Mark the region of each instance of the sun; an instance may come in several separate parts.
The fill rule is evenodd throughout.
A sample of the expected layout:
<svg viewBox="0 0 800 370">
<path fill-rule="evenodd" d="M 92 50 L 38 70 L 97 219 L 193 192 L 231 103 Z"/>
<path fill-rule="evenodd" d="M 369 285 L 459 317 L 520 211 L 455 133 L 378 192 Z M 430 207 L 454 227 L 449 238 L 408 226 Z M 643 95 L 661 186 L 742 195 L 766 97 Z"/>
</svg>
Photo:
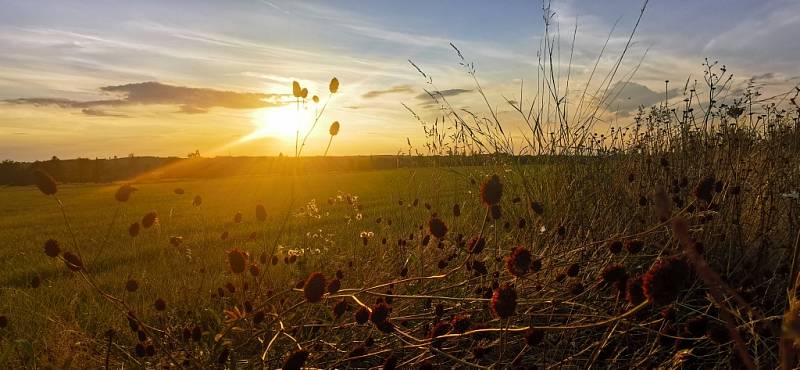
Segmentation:
<svg viewBox="0 0 800 370">
<path fill-rule="evenodd" d="M 253 111 L 251 116 L 254 127 L 254 131 L 242 138 L 240 141 L 248 141 L 260 138 L 267 137 L 276 138 L 286 142 L 294 142 L 299 129 L 301 137 L 302 136 L 313 118 L 313 111 L 308 107 L 298 106 L 292 104 L 287 106 L 260 109 Z"/>
</svg>

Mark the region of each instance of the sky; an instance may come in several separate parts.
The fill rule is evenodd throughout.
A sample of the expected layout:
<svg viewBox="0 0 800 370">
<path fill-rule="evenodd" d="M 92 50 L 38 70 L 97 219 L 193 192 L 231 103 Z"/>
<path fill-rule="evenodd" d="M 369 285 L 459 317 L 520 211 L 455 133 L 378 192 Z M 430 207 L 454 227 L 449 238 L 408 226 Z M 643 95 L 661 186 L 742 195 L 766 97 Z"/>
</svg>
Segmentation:
<svg viewBox="0 0 800 370">
<path fill-rule="evenodd" d="M 421 124 L 404 108 L 403 103 L 425 119 L 437 118 L 437 110 L 424 90 L 444 92 L 457 107 L 478 111 L 487 108 L 450 44 L 458 46 L 467 62 L 474 62 L 477 78 L 501 118 L 513 120 L 507 100 L 536 85 L 538 58 L 544 27 L 542 1 L 290 1 L 268 0 L 232 1 L 0 0 L 0 158 L 24 161 L 79 157 L 96 158 L 133 155 L 182 156 L 198 150 L 203 156 L 293 154 L 298 125 L 305 134 L 317 112 L 329 102 L 301 154 L 321 155 L 327 146 L 330 122 L 341 121 L 341 129 L 330 148 L 330 155 L 394 154 L 407 148 L 407 140 L 418 146 L 425 140 Z M 687 80 L 702 79 L 704 57 L 717 60 L 736 76 L 734 90 L 750 83 L 780 90 L 800 84 L 800 0 L 716 0 L 712 1 L 650 0 L 618 74 L 629 79 L 616 99 L 603 106 L 608 124 L 628 122 L 638 107 L 661 103 L 665 92 L 677 95 Z M 557 64 L 569 72 L 575 95 L 589 75 L 607 37 L 611 36 L 597 69 L 608 71 L 626 43 L 644 2 L 623 0 L 553 0 L 554 24 L 552 34 L 562 47 Z M 322 101 L 298 105 L 291 95 L 295 79 Z M 331 97 L 327 85 L 334 75 L 342 82 L 339 91 Z M 435 83 L 430 86 L 408 61 L 417 64 Z M 673 87 L 665 89 L 664 80 L 673 81 Z"/>
</svg>

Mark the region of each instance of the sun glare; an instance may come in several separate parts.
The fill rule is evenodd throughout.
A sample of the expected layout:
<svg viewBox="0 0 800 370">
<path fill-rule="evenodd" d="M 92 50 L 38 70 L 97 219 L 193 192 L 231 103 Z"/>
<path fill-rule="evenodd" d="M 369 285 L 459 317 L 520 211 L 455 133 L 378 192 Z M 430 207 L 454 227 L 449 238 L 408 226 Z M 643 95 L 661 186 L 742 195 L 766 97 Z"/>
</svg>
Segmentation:
<svg viewBox="0 0 800 370">
<path fill-rule="evenodd" d="M 288 142 L 294 142 L 298 129 L 302 135 L 313 118 L 313 110 L 309 107 L 299 107 L 293 104 L 287 106 L 272 108 L 266 108 L 257 110 L 252 113 L 252 122 L 254 126 L 254 131 L 247 136 L 243 137 L 241 141 L 247 141 L 267 137 L 276 138 Z"/>
</svg>

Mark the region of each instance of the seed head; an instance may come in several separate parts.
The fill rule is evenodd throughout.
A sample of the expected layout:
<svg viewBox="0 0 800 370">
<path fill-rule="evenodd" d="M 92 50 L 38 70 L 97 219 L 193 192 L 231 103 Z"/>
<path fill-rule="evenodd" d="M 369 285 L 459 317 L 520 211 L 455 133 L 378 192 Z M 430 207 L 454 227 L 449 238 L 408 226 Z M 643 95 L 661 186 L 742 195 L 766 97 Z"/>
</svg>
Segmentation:
<svg viewBox="0 0 800 370">
<path fill-rule="evenodd" d="M 332 94 L 337 92 L 339 88 L 339 80 L 335 77 L 333 77 L 330 82 L 329 86 L 329 90 Z"/>
<path fill-rule="evenodd" d="M 193 206 L 197 207 L 201 205 L 203 200 L 202 201 L 202 197 L 200 195 L 196 195 L 193 199 L 192 204 Z"/>
<path fill-rule="evenodd" d="M 60 254 L 61 250 L 59 244 L 56 240 L 52 239 L 48 239 L 45 243 L 44 246 L 44 251 L 46 255 L 52 258 L 56 257 Z"/>
<path fill-rule="evenodd" d="M 484 238 L 477 235 L 471 238 L 467 243 L 467 249 L 470 254 L 479 254 L 485 247 L 486 242 Z"/>
<path fill-rule="evenodd" d="M 115 194 L 115 199 L 120 202 L 127 202 L 130 198 L 133 193 L 139 189 L 134 187 L 129 184 L 124 184 L 119 187 Z"/>
<path fill-rule="evenodd" d="M 359 324 L 363 324 L 367 322 L 369 320 L 370 314 L 369 310 L 365 307 L 361 306 L 356 312 L 354 316 L 355 321 Z"/>
<path fill-rule="evenodd" d="M 435 217 L 430 219 L 428 223 L 429 229 L 431 234 L 438 238 L 443 238 L 446 234 L 448 230 L 447 226 L 445 224 L 441 219 Z"/>
<path fill-rule="evenodd" d="M 68 252 L 64 252 L 62 257 L 67 267 L 74 272 L 81 271 L 84 267 L 82 262 L 79 256 L 67 251 Z"/>
<path fill-rule="evenodd" d="M 291 353 L 286 359 L 283 365 L 282 370 L 301 370 L 309 356 L 309 352 L 306 350 L 300 349 Z"/>
<path fill-rule="evenodd" d="M 455 217 L 459 217 L 461 214 L 461 208 L 459 204 L 457 203 L 455 204 L 454 204 L 452 212 Z"/>
<path fill-rule="evenodd" d="M 33 172 L 34 181 L 39 190 L 45 195 L 53 195 L 57 193 L 58 189 L 57 184 L 54 178 L 46 172 L 42 170 L 38 169 Z"/>
<path fill-rule="evenodd" d="M 626 241 L 624 246 L 627 252 L 631 254 L 637 254 L 642 251 L 644 247 L 644 243 L 642 240 L 634 239 L 635 240 L 630 240 Z"/>
<path fill-rule="evenodd" d="M 126 281 L 125 287 L 126 291 L 131 292 L 131 293 L 136 291 L 137 290 L 138 290 L 139 285 L 137 281 L 132 279 L 130 279 Z"/>
<path fill-rule="evenodd" d="M 333 312 L 336 318 L 338 318 L 342 316 L 349 308 L 349 304 L 346 299 L 342 299 L 342 300 L 336 303 L 333 308 Z"/>
<path fill-rule="evenodd" d="M 260 275 L 260 266 L 254 263 L 249 266 L 249 271 L 251 275 L 251 276 L 256 277 Z"/>
<path fill-rule="evenodd" d="M 151 211 L 144 215 L 141 222 L 141 226 L 147 229 L 151 227 L 156 223 L 158 219 L 158 215 L 155 211 Z"/>
<path fill-rule="evenodd" d="M 626 270 L 624 266 L 620 264 L 609 264 L 602 270 L 601 274 L 601 278 L 602 282 L 609 285 L 613 284 L 617 284 L 623 282 L 627 279 L 627 274 Z"/>
<path fill-rule="evenodd" d="M 463 333 L 468 330 L 471 325 L 471 320 L 470 315 L 460 314 L 455 316 L 454 316 L 451 322 L 452 327 L 455 332 L 459 333 Z"/>
<path fill-rule="evenodd" d="M 382 302 L 377 304 L 373 307 L 371 312 L 369 316 L 369 320 L 375 324 L 375 325 L 380 327 L 383 323 L 387 322 L 391 309 L 389 305 Z"/>
<path fill-rule="evenodd" d="M 531 254 L 528 250 L 521 246 L 516 246 L 506 258 L 506 265 L 509 273 L 517 277 L 522 277 L 528 274 L 531 268 L 532 260 Z"/>
<path fill-rule="evenodd" d="M 502 218 L 502 211 L 501 207 L 497 204 L 490 206 L 490 214 L 493 220 L 497 220 L 501 218 Z"/>
<path fill-rule="evenodd" d="M 335 136 L 339 133 L 340 129 L 340 125 L 339 121 L 335 121 L 330 125 L 329 129 L 329 133 L 331 136 Z"/>
<path fill-rule="evenodd" d="M 656 262 L 649 270 L 643 278 L 644 293 L 650 302 L 659 305 L 665 305 L 675 301 L 686 283 L 688 282 L 691 268 L 685 258 L 678 256 L 672 256 Z"/>
<path fill-rule="evenodd" d="M 714 176 L 710 175 L 705 177 L 697 184 L 693 190 L 693 195 L 699 199 L 703 200 L 707 203 L 711 203 L 713 199 L 713 194 L 715 187 L 716 180 Z"/>
<path fill-rule="evenodd" d="M 325 277 L 322 273 L 318 272 L 314 272 L 309 275 L 303 286 L 304 295 L 307 301 L 311 303 L 317 303 L 321 301 L 326 289 L 326 281 Z"/>
<path fill-rule="evenodd" d="M 37 275 L 35 275 L 31 280 L 31 284 L 30 282 L 31 287 L 35 289 L 41 286 L 41 278 Z"/>
<path fill-rule="evenodd" d="M 610 253 L 615 254 L 617 254 L 621 252 L 623 248 L 623 242 L 619 240 L 614 240 L 610 242 L 609 242 L 607 246 Z"/>
<path fill-rule="evenodd" d="M 493 175 L 488 179 L 481 185 L 480 192 L 481 199 L 483 203 L 487 206 L 497 205 L 500 201 L 502 197 L 503 193 L 503 185 L 500 181 L 499 176 Z"/>
<path fill-rule="evenodd" d="M 504 283 L 496 289 L 495 289 L 492 295 L 490 307 L 495 316 L 502 318 L 507 318 L 514 315 L 517 303 L 517 294 L 513 286 L 512 286 L 507 283 Z"/>
<path fill-rule="evenodd" d="M 238 274 L 243 273 L 247 265 L 247 257 L 246 253 L 237 249 L 235 249 L 228 252 L 227 255 L 230 268 L 233 273 Z"/>
<path fill-rule="evenodd" d="M 164 299 L 160 298 L 158 298 L 154 303 L 154 308 L 158 311 L 164 311 L 166 308 L 166 302 Z"/>
</svg>

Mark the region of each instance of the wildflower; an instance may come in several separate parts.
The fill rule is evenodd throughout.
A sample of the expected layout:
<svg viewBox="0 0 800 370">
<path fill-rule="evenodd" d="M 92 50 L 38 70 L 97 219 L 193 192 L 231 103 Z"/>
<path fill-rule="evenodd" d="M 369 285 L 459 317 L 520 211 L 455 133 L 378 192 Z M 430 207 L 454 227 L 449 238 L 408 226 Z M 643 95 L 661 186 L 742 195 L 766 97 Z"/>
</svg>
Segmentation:
<svg viewBox="0 0 800 370">
<path fill-rule="evenodd" d="M 451 326 L 449 322 L 448 322 L 443 321 L 439 322 L 435 325 L 433 327 L 430 331 L 428 337 L 431 339 L 433 339 L 443 335 L 445 335 L 450 332 L 451 328 Z"/>
<path fill-rule="evenodd" d="M 517 303 L 517 294 L 513 286 L 512 286 L 507 283 L 504 283 L 496 289 L 495 289 L 492 295 L 490 307 L 493 313 L 500 318 L 507 318 L 514 315 Z"/>
<path fill-rule="evenodd" d="M 506 265 L 509 273 L 517 277 L 524 277 L 530 270 L 532 262 L 531 254 L 528 250 L 521 246 L 516 246 L 506 258 Z"/>
<path fill-rule="evenodd" d="M 260 222 L 264 222 L 267 218 L 267 214 L 264 206 L 260 204 L 256 206 L 256 212 L 255 210 L 256 215 L 256 219 Z"/>
<path fill-rule="evenodd" d="M 480 192 L 481 200 L 486 206 L 490 206 L 497 205 L 500 201 L 502 197 L 503 193 L 503 185 L 500 181 L 499 176 L 493 175 L 481 185 Z"/>
<path fill-rule="evenodd" d="M 151 211 L 144 215 L 141 222 L 142 227 L 146 229 L 151 227 L 156 223 L 158 219 L 158 215 L 155 211 Z"/>
<path fill-rule="evenodd" d="M 256 277 L 260 275 L 260 267 L 256 264 L 251 264 L 249 267 L 249 271 L 251 275 L 251 276 Z"/>
<path fill-rule="evenodd" d="M 479 254 L 485 247 L 486 242 L 484 238 L 476 235 L 471 238 L 467 243 L 467 249 L 470 254 Z"/>
<path fill-rule="evenodd" d="M 141 228 L 139 223 L 138 222 L 134 222 L 129 226 L 128 231 L 129 235 L 134 238 L 138 236 L 139 233 Z"/>
<path fill-rule="evenodd" d="M 325 277 L 322 273 L 318 272 L 314 272 L 309 275 L 303 286 L 304 295 L 307 301 L 311 303 L 316 303 L 320 302 L 325 292 L 326 285 L 326 281 Z"/>
<path fill-rule="evenodd" d="M 52 195 L 56 194 L 58 190 L 56 182 L 54 178 L 46 172 L 38 169 L 33 172 L 34 181 L 39 190 L 45 195 Z"/>
<path fill-rule="evenodd" d="M 61 250 L 59 244 L 56 240 L 52 239 L 48 239 L 45 243 L 44 246 L 44 251 L 46 255 L 52 258 L 56 257 L 60 254 Z"/>
<path fill-rule="evenodd" d="M 435 217 L 430 219 L 428 224 L 429 228 L 431 234 L 438 238 L 442 238 L 447 234 L 448 229 L 444 222 L 440 219 Z"/>
<path fill-rule="evenodd" d="M 166 302 L 164 299 L 160 298 L 158 298 L 154 303 L 154 308 L 158 311 L 164 311 L 166 308 Z"/>
<path fill-rule="evenodd" d="M 664 305 L 673 302 L 677 297 L 687 282 L 691 269 L 688 263 L 683 257 L 678 256 L 674 256 L 657 261 L 649 270 L 643 278 L 644 293 L 650 302 L 659 305 Z"/>
<path fill-rule="evenodd" d="M 119 187 L 115 194 L 115 199 L 120 202 L 127 202 L 130 198 L 133 192 L 137 191 L 138 189 L 128 184 L 123 184 L 123 185 Z"/>
<path fill-rule="evenodd" d="M 293 81 L 292 85 L 293 91 L 293 96 L 296 98 L 300 98 L 302 93 L 301 87 L 298 81 Z"/>
<path fill-rule="evenodd" d="M 300 349 L 291 353 L 286 359 L 282 367 L 283 370 L 300 370 L 304 365 L 309 356 L 309 352 L 306 350 Z"/>
<path fill-rule="evenodd" d="M 80 257 L 70 252 L 64 252 L 63 256 L 62 256 L 67 267 L 71 270 L 75 272 L 82 270 L 84 267 Z"/>
<path fill-rule="evenodd" d="M 246 253 L 237 249 L 233 249 L 227 253 L 228 260 L 232 273 L 239 274 L 244 272 L 247 265 L 247 257 Z"/>
</svg>

